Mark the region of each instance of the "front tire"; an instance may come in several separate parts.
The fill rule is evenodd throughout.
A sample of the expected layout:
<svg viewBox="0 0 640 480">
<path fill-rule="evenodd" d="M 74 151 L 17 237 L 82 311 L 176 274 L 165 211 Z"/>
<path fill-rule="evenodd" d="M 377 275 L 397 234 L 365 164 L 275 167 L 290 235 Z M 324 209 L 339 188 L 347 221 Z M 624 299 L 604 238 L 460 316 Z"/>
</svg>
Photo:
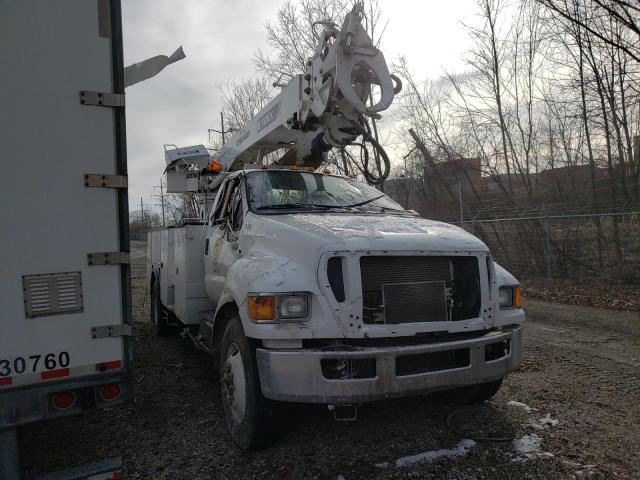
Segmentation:
<svg viewBox="0 0 640 480">
<path fill-rule="evenodd" d="M 274 402 L 263 397 L 260 385 L 254 348 L 244 334 L 240 320 L 236 313 L 229 320 L 225 328 L 221 346 L 220 379 L 221 390 L 226 422 L 232 438 L 241 449 L 248 450 L 266 446 L 275 442 L 278 437 L 277 422 Z"/>
<path fill-rule="evenodd" d="M 154 323 L 156 336 L 161 337 L 167 337 L 170 333 L 170 328 L 167 322 L 167 317 L 163 314 L 161 301 L 160 298 L 160 285 L 158 281 L 154 281 L 151 290 L 151 305 L 150 312 L 151 322 Z"/>
</svg>

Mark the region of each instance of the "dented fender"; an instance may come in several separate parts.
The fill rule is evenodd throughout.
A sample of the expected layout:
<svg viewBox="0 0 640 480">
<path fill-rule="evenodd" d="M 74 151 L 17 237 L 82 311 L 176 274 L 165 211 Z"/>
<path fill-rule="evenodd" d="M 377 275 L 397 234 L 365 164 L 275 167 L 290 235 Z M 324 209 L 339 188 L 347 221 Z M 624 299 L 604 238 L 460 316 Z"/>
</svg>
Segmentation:
<svg viewBox="0 0 640 480">
<path fill-rule="evenodd" d="M 342 337 L 343 333 L 340 329 L 336 320 L 323 298 L 318 286 L 315 268 L 317 263 L 314 257 L 307 265 L 302 264 L 291 257 L 265 252 L 250 252 L 236 261 L 229 269 L 223 294 L 219 302 L 219 309 L 224 305 L 223 300 L 233 298 L 238 306 L 240 316 L 245 333 L 249 338 L 264 339 L 299 339 L 320 337 Z M 262 323 L 253 321 L 249 316 L 247 310 L 247 295 L 254 293 L 272 293 L 277 294 L 290 292 L 308 292 L 311 296 L 310 316 L 308 320 L 277 323 Z"/>
</svg>

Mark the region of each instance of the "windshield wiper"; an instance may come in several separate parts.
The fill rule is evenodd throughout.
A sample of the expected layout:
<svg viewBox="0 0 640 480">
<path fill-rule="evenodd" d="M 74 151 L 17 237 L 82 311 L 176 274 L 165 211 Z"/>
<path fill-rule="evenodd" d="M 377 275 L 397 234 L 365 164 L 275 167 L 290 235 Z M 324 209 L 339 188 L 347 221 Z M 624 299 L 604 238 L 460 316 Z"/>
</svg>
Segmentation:
<svg viewBox="0 0 640 480">
<path fill-rule="evenodd" d="M 313 208 L 314 206 L 313 204 L 301 203 L 287 203 L 285 204 L 279 204 L 265 205 L 257 207 L 256 206 L 256 210 L 279 209 L 286 209 L 305 208 L 309 208 L 309 207 Z"/>
<path fill-rule="evenodd" d="M 384 197 L 387 196 L 384 194 L 355 204 L 351 204 L 342 206 L 342 207 L 347 208 L 358 207 L 367 204 Z"/>
<path fill-rule="evenodd" d="M 364 205 L 372 202 L 386 196 L 385 194 L 357 203 L 353 204 L 341 205 L 329 205 L 325 204 L 305 203 L 291 203 L 281 204 L 265 205 L 257 207 L 256 206 L 256 210 L 281 209 L 310 208 L 339 209 L 347 209 Z"/>
</svg>

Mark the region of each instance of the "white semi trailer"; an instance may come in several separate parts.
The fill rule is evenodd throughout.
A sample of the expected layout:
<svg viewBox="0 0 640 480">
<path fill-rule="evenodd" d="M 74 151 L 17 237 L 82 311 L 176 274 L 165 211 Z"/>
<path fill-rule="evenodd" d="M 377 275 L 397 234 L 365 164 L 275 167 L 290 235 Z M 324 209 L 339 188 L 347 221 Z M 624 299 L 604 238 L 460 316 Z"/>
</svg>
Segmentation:
<svg viewBox="0 0 640 480">
<path fill-rule="evenodd" d="M 220 357 L 220 379 L 226 419 L 233 441 L 246 450 L 272 441 L 278 432 L 277 402 L 305 402 L 331 405 L 338 419 L 355 418 L 357 404 L 379 399 L 448 390 L 461 401 L 478 402 L 493 397 L 503 379 L 521 364 L 523 312 L 518 281 L 494 262 L 486 244 L 459 227 L 424 219 L 403 208 L 379 190 L 348 177 L 317 171 L 331 148 L 348 146 L 362 136 L 361 142 L 370 142 L 388 168 L 388 158 L 371 133 L 367 121 L 389 106 L 400 85 L 388 72 L 382 53 L 374 47 L 361 24 L 362 6 L 357 4 L 340 27 L 328 22 L 304 74 L 293 78 L 280 94 L 227 142 L 218 159 L 212 159 L 203 146 L 165 149 L 167 188 L 173 192 L 197 192 L 201 197 L 201 215 L 173 227 L 151 232 L 148 239 L 148 283 L 151 293 L 151 318 L 160 336 L 176 328 L 199 348 Z M 268 165 L 264 158 L 283 146 L 288 151 Z M 381 87 L 377 103 L 369 102 L 372 83 Z M 382 179 L 365 170 L 369 184 Z"/>
<path fill-rule="evenodd" d="M 0 211 L 0 281 L 0 478 L 12 480 L 20 477 L 15 428 L 25 424 L 120 404 L 131 398 L 131 329 L 126 144 L 125 140 L 124 87 L 120 6 L 119 0 L 0 0 L 0 195 L 2 199 Z M 98 466 L 95 475 L 106 469 Z"/>
</svg>

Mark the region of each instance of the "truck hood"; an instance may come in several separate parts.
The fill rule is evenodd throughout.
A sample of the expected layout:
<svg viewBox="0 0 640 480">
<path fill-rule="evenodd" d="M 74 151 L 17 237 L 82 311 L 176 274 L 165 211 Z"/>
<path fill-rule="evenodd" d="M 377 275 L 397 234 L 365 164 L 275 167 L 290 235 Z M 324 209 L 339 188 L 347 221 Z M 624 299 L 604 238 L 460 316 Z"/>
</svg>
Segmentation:
<svg viewBox="0 0 640 480">
<path fill-rule="evenodd" d="M 381 250 L 475 251 L 488 251 L 487 246 L 477 238 L 459 227 L 446 223 L 424 219 L 416 216 L 402 216 L 391 214 L 370 215 L 298 213 L 294 214 L 264 215 L 251 215 L 255 228 L 259 223 L 264 229 L 261 233 L 267 237 L 284 235 L 287 229 L 291 235 L 299 235 L 319 247 L 326 246 L 332 249 L 358 250 L 362 249 Z"/>
</svg>

